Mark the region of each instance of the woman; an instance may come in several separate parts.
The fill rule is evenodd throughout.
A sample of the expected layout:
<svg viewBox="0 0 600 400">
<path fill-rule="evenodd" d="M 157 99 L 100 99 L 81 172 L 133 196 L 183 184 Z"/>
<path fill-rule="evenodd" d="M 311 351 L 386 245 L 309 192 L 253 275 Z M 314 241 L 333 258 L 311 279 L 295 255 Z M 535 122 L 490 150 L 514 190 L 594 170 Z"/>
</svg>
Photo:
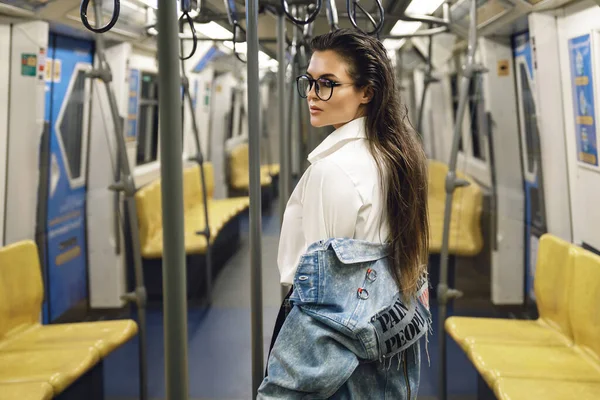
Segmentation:
<svg viewBox="0 0 600 400">
<path fill-rule="evenodd" d="M 286 207 L 280 240 L 278 260 L 282 284 L 293 285 L 291 296 L 284 304 L 276 325 L 266 377 L 259 391 L 259 398 L 301 398 L 307 394 L 323 397 L 348 398 L 416 398 L 420 357 L 418 340 L 429 328 L 420 322 L 430 319 L 427 300 L 426 271 L 428 236 L 426 159 L 418 138 L 405 124 L 391 64 L 384 47 L 378 40 L 353 30 L 339 30 L 313 39 L 311 45 L 313 53 L 306 74 L 297 77 L 297 86 L 300 96 L 307 99 L 311 124 L 316 127 L 332 126 L 336 129 L 308 157 L 310 165 L 295 189 Z M 402 374 L 407 378 L 390 385 L 388 369 Z M 399 365 L 390 369 L 394 361 Z"/>
</svg>

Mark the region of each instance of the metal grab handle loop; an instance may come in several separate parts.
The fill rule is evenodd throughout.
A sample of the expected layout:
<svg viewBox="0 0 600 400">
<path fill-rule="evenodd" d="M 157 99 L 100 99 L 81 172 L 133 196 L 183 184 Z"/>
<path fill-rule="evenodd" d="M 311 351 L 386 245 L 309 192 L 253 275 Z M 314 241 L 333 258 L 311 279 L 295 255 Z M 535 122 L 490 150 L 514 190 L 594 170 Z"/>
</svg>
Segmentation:
<svg viewBox="0 0 600 400">
<path fill-rule="evenodd" d="M 233 52 L 236 58 L 241 62 L 245 64 L 246 62 L 238 53 L 236 49 L 237 37 L 237 31 L 238 29 L 244 32 L 244 37 L 246 34 L 246 32 L 239 23 L 237 16 L 235 7 L 235 3 L 231 0 L 224 0 L 225 7 L 227 12 L 227 15 L 229 22 L 233 27 Z"/>
<path fill-rule="evenodd" d="M 378 24 L 371 15 L 359 4 L 359 0 L 350 0 L 346 0 L 346 5 L 348 14 L 350 21 L 354 27 L 358 30 L 364 33 L 369 35 L 373 35 L 378 34 L 381 30 L 383 26 L 385 20 L 384 15 L 384 9 L 382 5 L 381 0 L 376 0 L 378 11 L 381 19 Z M 366 32 L 359 28 L 356 21 L 356 7 L 358 7 L 374 26 L 374 30 Z M 353 3 L 351 8 L 351 1 Z"/>
<path fill-rule="evenodd" d="M 236 49 L 236 41 L 237 43 L 236 36 L 236 30 L 239 29 L 243 31 L 245 36 L 246 35 L 245 31 L 237 21 L 235 21 L 233 26 L 234 30 L 233 31 L 233 51 L 236 58 L 241 62 L 245 64 L 248 62 L 242 58 L 239 54 Z"/>
<path fill-rule="evenodd" d="M 193 45 L 192 49 L 190 53 L 187 57 L 184 58 L 180 55 L 179 57 L 182 61 L 190 59 L 195 53 L 197 49 L 198 40 L 197 35 L 192 17 L 190 16 L 189 12 L 185 11 L 184 11 L 182 16 L 180 18 L 179 22 L 182 23 L 183 18 L 186 18 L 189 26 L 192 33 Z"/>
<path fill-rule="evenodd" d="M 288 3 L 287 5 L 287 0 L 281 0 L 281 4 L 285 14 L 289 19 L 297 25 L 305 25 L 310 23 L 314 21 L 320 12 L 322 7 L 322 0 L 317 0 L 315 9 L 305 20 L 301 20 L 296 18 L 290 13 Z"/>
<path fill-rule="evenodd" d="M 115 25 L 118 20 L 120 12 L 120 0 L 113 0 L 113 13 L 111 19 L 108 24 L 103 27 L 97 28 L 92 27 L 89 23 L 87 15 L 88 8 L 90 0 L 82 0 L 80 7 L 80 17 L 83 24 L 87 29 L 95 33 L 104 33 L 108 31 Z"/>
</svg>

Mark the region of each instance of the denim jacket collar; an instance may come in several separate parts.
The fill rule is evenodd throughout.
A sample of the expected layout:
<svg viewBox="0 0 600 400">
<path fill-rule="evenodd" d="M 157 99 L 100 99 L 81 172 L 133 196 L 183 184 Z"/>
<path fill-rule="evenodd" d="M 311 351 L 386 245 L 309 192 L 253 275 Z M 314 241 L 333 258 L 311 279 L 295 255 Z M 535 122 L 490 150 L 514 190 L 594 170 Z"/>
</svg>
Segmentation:
<svg viewBox="0 0 600 400">
<path fill-rule="evenodd" d="M 352 264 L 369 262 L 373 262 L 384 258 L 388 256 L 389 252 L 388 246 L 361 240 L 353 239 L 334 238 L 317 242 L 308 247 L 307 253 L 319 249 L 326 249 L 331 247 L 335 253 L 339 261 L 345 264 Z"/>
</svg>

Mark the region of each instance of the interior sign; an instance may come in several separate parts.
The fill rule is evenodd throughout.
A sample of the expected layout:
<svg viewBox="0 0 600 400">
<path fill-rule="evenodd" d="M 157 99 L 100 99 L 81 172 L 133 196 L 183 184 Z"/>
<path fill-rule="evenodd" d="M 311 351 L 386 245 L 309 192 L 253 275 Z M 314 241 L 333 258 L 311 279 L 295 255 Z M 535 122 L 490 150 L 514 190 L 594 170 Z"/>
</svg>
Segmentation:
<svg viewBox="0 0 600 400">
<path fill-rule="evenodd" d="M 21 76 L 31 76 L 35 77 L 37 73 L 37 55 L 29 53 L 22 53 L 21 58 Z"/>
</svg>

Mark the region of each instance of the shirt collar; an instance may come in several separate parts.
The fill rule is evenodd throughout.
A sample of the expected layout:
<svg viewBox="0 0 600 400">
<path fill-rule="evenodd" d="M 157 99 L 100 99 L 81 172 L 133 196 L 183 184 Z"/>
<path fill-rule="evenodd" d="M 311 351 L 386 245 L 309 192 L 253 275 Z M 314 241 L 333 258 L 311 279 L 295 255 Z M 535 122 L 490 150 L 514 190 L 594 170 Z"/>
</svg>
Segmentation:
<svg viewBox="0 0 600 400">
<path fill-rule="evenodd" d="M 349 122 L 337 129 L 328 136 L 308 155 L 308 161 L 312 164 L 321 159 L 322 159 L 336 151 L 349 141 L 361 139 L 366 139 L 366 131 L 365 127 L 366 121 L 366 117 L 360 117 Z"/>
</svg>

